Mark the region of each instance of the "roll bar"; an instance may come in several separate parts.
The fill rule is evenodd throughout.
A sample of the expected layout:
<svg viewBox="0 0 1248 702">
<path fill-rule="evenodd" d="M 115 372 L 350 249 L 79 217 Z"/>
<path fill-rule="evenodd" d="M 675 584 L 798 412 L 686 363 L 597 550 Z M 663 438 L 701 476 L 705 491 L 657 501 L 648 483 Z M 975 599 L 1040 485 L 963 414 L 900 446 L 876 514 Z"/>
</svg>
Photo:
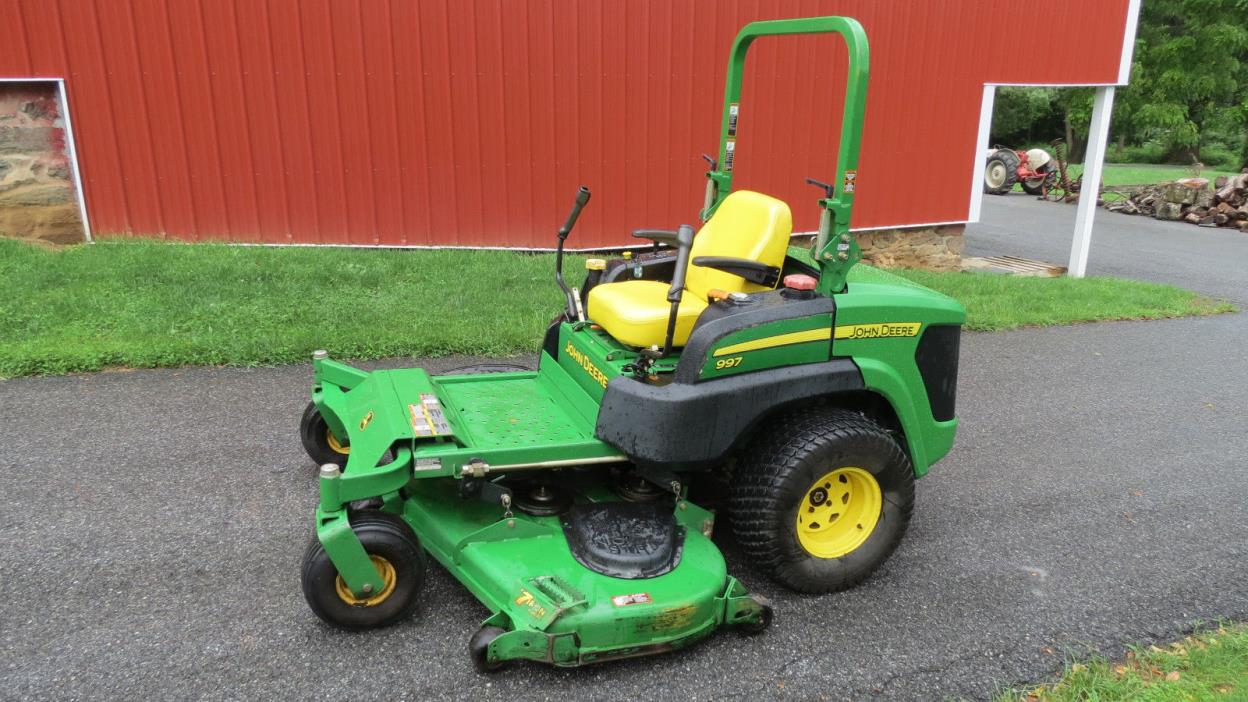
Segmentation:
<svg viewBox="0 0 1248 702">
<path fill-rule="evenodd" d="M 712 169 L 706 173 L 709 180 L 701 218 L 708 221 L 724 197 L 731 191 L 738 126 L 742 81 L 746 54 L 753 41 L 761 36 L 831 33 L 839 34 L 847 44 L 849 61 L 835 179 L 826 197 L 818 201 L 822 209 L 819 235 L 811 254 L 821 270 L 818 292 L 827 295 L 843 291 L 848 270 L 861 258 L 861 252 L 848 229 L 855 192 L 869 70 L 869 46 L 864 29 L 858 21 L 848 17 L 826 16 L 820 17 L 752 22 L 743 28 L 733 43 L 728 66 L 718 161 L 710 160 Z"/>
</svg>

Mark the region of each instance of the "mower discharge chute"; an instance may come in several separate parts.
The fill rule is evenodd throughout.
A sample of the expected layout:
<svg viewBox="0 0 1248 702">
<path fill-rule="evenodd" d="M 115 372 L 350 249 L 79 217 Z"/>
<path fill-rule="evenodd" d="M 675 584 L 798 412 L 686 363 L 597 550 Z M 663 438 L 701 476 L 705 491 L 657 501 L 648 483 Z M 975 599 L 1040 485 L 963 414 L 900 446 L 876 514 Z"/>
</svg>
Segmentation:
<svg viewBox="0 0 1248 702">
<path fill-rule="evenodd" d="M 719 158 L 711 161 L 701 229 L 634 231 L 654 244 L 653 251 L 609 261 L 591 259 L 586 283 L 574 289 L 562 277 L 563 246 L 590 194 L 583 187 L 558 238 L 557 281 L 565 295 L 565 310 L 546 332 L 537 371 L 471 372 L 434 376 L 418 368 L 365 372 L 315 353 L 313 396 L 300 428 L 305 449 L 322 466 L 315 536 L 303 561 L 303 591 L 313 610 L 328 623 L 358 629 L 389 625 L 411 614 L 418 605 L 428 552 L 492 612 L 468 644 L 476 666 L 488 671 L 516 658 L 570 666 L 681 648 L 728 624 L 753 634 L 769 626 L 773 609 L 732 577 L 710 535 L 725 511 L 742 549 L 763 571 L 794 590 L 821 594 L 856 585 L 888 557 L 907 529 L 916 479 L 951 448 L 955 432 L 954 397 L 962 308 L 954 301 L 916 285 L 846 280 L 860 253 L 849 231 L 867 81 L 868 48 L 864 31 L 852 18 L 826 17 L 751 23 L 736 38 L 729 67 Z M 850 66 L 835 179 L 823 188 L 821 225 L 809 265 L 787 255 L 793 221 L 787 204 L 760 193 L 731 190 L 742 74 L 747 47 L 760 35 L 836 32 L 848 43 Z M 728 498 L 718 514 L 690 500 L 690 483 L 709 472 L 727 482 Z"/>
</svg>

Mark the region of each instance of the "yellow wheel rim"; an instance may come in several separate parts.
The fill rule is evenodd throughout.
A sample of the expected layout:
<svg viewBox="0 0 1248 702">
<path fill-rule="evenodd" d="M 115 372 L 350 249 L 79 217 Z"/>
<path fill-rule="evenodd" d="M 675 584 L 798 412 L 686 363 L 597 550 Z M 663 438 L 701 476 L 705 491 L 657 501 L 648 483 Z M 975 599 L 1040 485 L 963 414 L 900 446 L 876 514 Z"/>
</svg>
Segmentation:
<svg viewBox="0 0 1248 702">
<path fill-rule="evenodd" d="M 829 472 L 810 486 L 798 508 L 796 520 L 796 532 L 800 544 L 810 555 L 821 558 L 839 558 L 852 552 L 864 543 L 878 524 L 883 505 L 882 492 L 876 479 L 868 471 L 854 467 L 844 467 Z"/>
<path fill-rule="evenodd" d="M 370 554 L 370 558 L 383 581 L 383 588 L 379 593 L 363 598 L 356 597 L 347 586 L 340 575 L 336 577 L 335 588 L 338 595 L 343 602 L 353 606 L 371 607 L 382 603 L 393 593 L 397 580 L 395 570 L 388 560 L 380 556 Z"/>
<path fill-rule="evenodd" d="M 342 445 L 337 439 L 333 432 L 327 428 L 326 431 L 326 440 L 327 444 L 332 451 L 341 455 L 348 455 L 350 452 L 350 447 Z"/>
</svg>

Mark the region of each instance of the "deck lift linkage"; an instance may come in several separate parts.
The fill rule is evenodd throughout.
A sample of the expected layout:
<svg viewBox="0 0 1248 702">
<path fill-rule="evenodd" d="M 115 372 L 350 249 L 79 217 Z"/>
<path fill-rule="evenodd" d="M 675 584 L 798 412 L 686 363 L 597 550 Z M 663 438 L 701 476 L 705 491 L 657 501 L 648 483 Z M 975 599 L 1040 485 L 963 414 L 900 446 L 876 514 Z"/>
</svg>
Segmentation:
<svg viewBox="0 0 1248 702">
<path fill-rule="evenodd" d="M 712 158 L 700 229 L 638 230 L 634 235 L 654 242 L 654 252 L 610 261 L 590 259 L 585 283 L 575 289 L 562 277 L 563 246 L 590 194 L 583 187 L 558 238 L 557 281 L 567 297 L 564 312 L 547 330 L 536 371 L 475 368 L 438 376 L 417 368 L 365 372 L 315 352 L 312 400 L 301 422 L 301 442 L 320 468 L 316 532 L 303 561 L 302 587 L 310 606 L 326 622 L 349 629 L 380 627 L 402 621 L 419 607 L 427 552 L 482 602 L 490 613 L 468 644 L 475 665 L 489 671 L 517 658 L 570 666 L 679 649 L 727 625 L 752 634 L 768 627 L 772 607 L 729 574 L 711 535 L 725 514 L 743 553 L 762 571 L 787 588 L 816 594 L 845 589 L 862 581 L 893 551 L 908 525 L 916 480 L 951 448 L 956 428 L 954 401 L 962 308 L 950 299 L 916 285 L 846 278 L 861 254 L 849 231 L 868 78 L 868 43 L 862 27 L 851 18 L 819 17 L 750 23 L 732 44 L 718 160 Z M 761 193 L 731 190 L 745 53 L 758 36 L 835 33 L 848 44 L 849 68 L 835 179 L 822 187 L 820 230 L 808 263 L 788 254 L 792 223 L 788 205 Z M 690 485 L 721 485 L 728 495 L 713 510 L 690 499 Z"/>
</svg>

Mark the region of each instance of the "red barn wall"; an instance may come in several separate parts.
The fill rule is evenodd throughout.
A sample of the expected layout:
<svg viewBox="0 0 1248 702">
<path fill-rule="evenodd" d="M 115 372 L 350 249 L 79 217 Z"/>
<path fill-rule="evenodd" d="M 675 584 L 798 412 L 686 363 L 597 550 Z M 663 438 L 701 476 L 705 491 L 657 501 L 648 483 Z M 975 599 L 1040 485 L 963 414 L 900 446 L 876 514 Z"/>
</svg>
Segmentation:
<svg viewBox="0 0 1248 702">
<path fill-rule="evenodd" d="M 865 228 L 967 220 L 983 83 L 1118 84 L 1131 0 L 1048 0 L 1042 27 L 1062 27 L 1064 52 L 1019 54 L 1016 43 L 1036 35 L 1036 4 L 1028 0 L 856 0 L 633 0 L 629 2 L 538 0 L 0 0 L 0 77 L 63 77 L 66 81 L 90 220 L 99 235 L 165 235 L 182 239 L 290 243 L 549 247 L 578 184 L 588 184 L 596 194 L 574 237 L 576 247 L 626 243 L 631 228 L 695 222 L 704 183 L 699 153 L 716 151 L 727 53 L 738 28 L 752 20 L 838 14 L 854 15 L 865 25 L 872 47 L 872 68 L 854 228 Z M 803 178 L 833 178 L 845 52 L 838 38 L 826 36 L 759 40 L 751 50 L 744 91 L 735 187 L 763 190 L 791 202 L 798 231 L 816 228 L 818 194 Z"/>
</svg>

